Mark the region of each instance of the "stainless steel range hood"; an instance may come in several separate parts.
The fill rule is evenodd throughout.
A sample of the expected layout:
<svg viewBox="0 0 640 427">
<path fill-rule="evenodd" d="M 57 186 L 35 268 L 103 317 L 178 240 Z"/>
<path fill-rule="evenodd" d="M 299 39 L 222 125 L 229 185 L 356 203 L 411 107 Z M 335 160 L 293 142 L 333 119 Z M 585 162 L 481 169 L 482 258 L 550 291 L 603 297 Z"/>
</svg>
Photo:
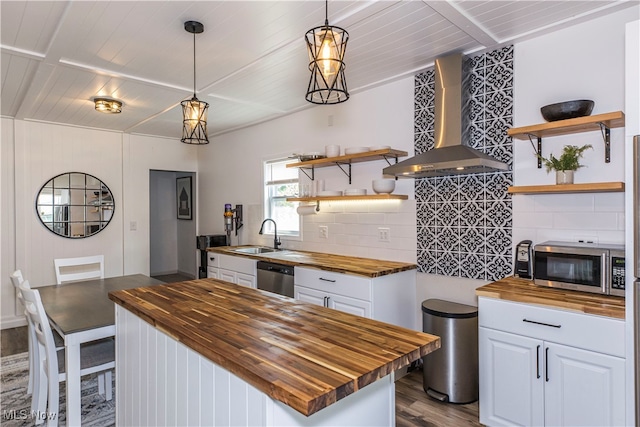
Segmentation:
<svg viewBox="0 0 640 427">
<path fill-rule="evenodd" d="M 508 165 L 491 156 L 485 154 L 464 144 L 466 137 L 462 132 L 466 129 L 467 115 L 463 114 L 464 98 L 463 82 L 464 64 L 463 57 L 460 53 L 436 59 L 435 64 L 435 148 L 383 169 L 383 174 L 401 177 L 415 178 L 486 172 L 503 171 L 509 169 Z"/>
</svg>

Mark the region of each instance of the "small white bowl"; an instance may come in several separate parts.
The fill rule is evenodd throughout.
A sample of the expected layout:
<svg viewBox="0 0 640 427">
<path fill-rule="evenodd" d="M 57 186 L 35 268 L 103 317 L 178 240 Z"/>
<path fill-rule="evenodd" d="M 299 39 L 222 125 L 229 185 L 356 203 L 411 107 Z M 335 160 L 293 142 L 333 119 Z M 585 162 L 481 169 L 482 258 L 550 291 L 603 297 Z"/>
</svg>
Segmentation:
<svg viewBox="0 0 640 427">
<path fill-rule="evenodd" d="M 372 187 L 375 193 L 380 194 L 385 194 L 392 193 L 395 188 L 395 179 L 378 179 L 372 181 Z"/>
<path fill-rule="evenodd" d="M 328 145 L 326 146 L 325 147 L 325 153 L 326 157 L 336 157 L 340 156 L 340 153 L 341 149 L 340 145 Z"/>
<path fill-rule="evenodd" d="M 319 191 L 317 194 L 317 196 L 322 197 L 328 197 L 341 196 L 343 195 L 342 191 L 328 190 L 322 190 L 324 191 Z"/>
</svg>

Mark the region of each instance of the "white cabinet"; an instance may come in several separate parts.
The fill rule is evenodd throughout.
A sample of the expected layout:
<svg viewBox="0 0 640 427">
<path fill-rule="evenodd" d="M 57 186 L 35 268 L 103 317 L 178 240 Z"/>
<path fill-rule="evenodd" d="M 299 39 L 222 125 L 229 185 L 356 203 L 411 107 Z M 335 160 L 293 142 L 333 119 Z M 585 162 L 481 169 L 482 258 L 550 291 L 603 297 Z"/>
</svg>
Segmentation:
<svg viewBox="0 0 640 427">
<path fill-rule="evenodd" d="M 208 252 L 207 257 L 207 278 L 212 278 L 219 279 L 219 254 L 212 252 Z"/>
<path fill-rule="evenodd" d="M 299 300 L 323 306 L 363 317 L 371 318 L 371 302 L 357 299 L 333 293 L 304 287 L 305 286 L 295 286 L 295 298 Z"/>
<path fill-rule="evenodd" d="M 214 253 L 208 256 L 208 269 L 207 278 L 215 278 L 248 287 L 256 288 L 256 271 L 257 261 L 249 258 Z"/>
<path fill-rule="evenodd" d="M 293 295 L 296 299 L 364 317 L 370 318 L 409 328 L 416 329 L 416 321 L 414 314 L 416 283 L 416 270 L 411 270 L 389 275 L 373 278 L 338 273 L 310 268 L 296 266 L 294 270 L 295 291 Z"/>
<path fill-rule="evenodd" d="M 479 345 L 480 423 L 491 426 L 536 425 L 562 426 L 566 425 L 595 426 L 625 425 L 625 387 L 624 332 L 624 322 L 614 319 L 481 297 L 479 301 Z"/>
</svg>

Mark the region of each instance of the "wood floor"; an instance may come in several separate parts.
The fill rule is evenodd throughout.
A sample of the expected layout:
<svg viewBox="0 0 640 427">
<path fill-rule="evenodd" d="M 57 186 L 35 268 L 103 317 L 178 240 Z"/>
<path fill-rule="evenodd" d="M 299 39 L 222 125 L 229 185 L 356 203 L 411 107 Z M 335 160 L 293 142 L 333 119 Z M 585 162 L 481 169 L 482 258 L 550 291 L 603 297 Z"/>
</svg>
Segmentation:
<svg viewBox="0 0 640 427">
<path fill-rule="evenodd" d="M 396 381 L 396 426 L 401 427 L 418 426 L 445 427 L 480 426 L 478 415 L 478 402 L 463 404 L 443 403 L 429 397 L 423 390 L 423 379 L 421 370 L 417 369 Z"/>
<path fill-rule="evenodd" d="M 27 327 L 25 326 L 0 330 L 0 356 L 7 356 L 28 351 L 28 340 Z"/>
</svg>

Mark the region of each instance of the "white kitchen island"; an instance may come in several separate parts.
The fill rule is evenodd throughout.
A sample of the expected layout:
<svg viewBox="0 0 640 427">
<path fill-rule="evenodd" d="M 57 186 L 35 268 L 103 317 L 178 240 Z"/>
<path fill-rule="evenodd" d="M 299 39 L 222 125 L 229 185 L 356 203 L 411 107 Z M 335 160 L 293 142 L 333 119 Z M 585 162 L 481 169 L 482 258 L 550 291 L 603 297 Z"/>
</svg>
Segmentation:
<svg viewBox="0 0 640 427">
<path fill-rule="evenodd" d="M 438 337 L 345 313 L 213 279 L 202 279 L 187 282 L 112 293 L 110 297 L 116 304 L 116 379 L 116 420 L 118 425 L 223 425 L 278 426 L 395 425 L 395 392 L 393 372 L 438 348 Z"/>
</svg>

